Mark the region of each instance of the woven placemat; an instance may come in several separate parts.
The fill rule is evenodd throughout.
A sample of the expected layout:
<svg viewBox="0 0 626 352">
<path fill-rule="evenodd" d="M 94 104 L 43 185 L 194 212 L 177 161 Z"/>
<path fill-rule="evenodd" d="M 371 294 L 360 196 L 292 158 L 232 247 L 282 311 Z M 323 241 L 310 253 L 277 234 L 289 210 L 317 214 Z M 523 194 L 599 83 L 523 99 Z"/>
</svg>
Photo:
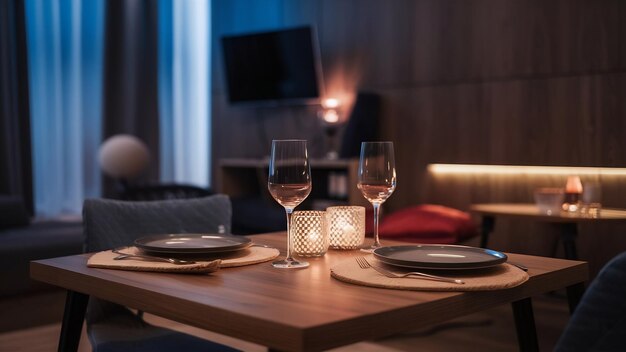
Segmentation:
<svg viewBox="0 0 626 352">
<path fill-rule="evenodd" d="M 269 261 L 274 259 L 279 256 L 279 250 L 274 248 L 258 247 L 253 246 L 243 251 L 238 251 L 233 255 L 222 259 L 220 267 L 225 268 L 232 267 L 236 267 L 260 263 Z"/>
<path fill-rule="evenodd" d="M 251 247 L 245 250 L 235 252 L 226 257 L 220 259 L 208 260 L 196 259 L 196 264 L 188 264 L 182 265 L 163 262 L 157 262 L 135 258 L 131 258 L 120 260 L 113 259 L 120 254 L 114 253 L 110 250 L 96 253 L 89 258 L 87 267 L 140 271 L 179 273 L 208 273 L 216 271 L 220 268 L 236 267 L 260 263 L 274 259 L 279 255 L 279 251 L 273 248 L 257 247 Z M 123 250 L 124 253 L 135 253 L 139 251 L 136 247 L 128 247 Z"/>
<path fill-rule="evenodd" d="M 527 281 L 529 277 L 527 273 L 509 264 L 502 264 L 486 269 L 445 271 L 441 270 L 427 272 L 438 275 L 463 280 L 465 284 L 457 284 L 417 278 L 388 278 L 371 268 L 365 269 L 360 268 L 354 258 L 340 262 L 331 268 L 331 276 L 342 281 L 365 286 L 405 290 L 434 291 L 483 291 L 504 289 L 517 286 Z M 402 272 L 402 269 L 386 265 L 376 259 L 371 255 L 365 255 L 367 261 L 395 272 Z"/>
</svg>

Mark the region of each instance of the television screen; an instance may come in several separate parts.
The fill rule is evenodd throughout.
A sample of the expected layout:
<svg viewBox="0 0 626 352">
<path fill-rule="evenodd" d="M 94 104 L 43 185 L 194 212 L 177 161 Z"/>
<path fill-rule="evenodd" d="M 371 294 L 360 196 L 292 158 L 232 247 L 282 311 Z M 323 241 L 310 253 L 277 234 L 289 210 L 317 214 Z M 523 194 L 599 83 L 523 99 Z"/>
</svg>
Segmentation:
<svg viewBox="0 0 626 352">
<path fill-rule="evenodd" d="M 228 89 L 228 95 L 230 103 L 256 102 L 275 103 L 279 104 L 288 101 L 304 101 L 319 98 L 317 52 L 311 27 L 300 27 L 290 29 L 268 32 L 223 37 L 222 41 L 226 70 L 226 78 Z"/>
</svg>

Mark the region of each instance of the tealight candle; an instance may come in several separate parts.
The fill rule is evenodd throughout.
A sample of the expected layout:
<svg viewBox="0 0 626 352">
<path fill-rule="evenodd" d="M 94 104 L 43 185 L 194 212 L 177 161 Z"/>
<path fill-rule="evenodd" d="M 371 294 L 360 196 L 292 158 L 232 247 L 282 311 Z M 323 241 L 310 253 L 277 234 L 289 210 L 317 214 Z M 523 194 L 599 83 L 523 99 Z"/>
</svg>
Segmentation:
<svg viewBox="0 0 626 352">
<path fill-rule="evenodd" d="M 326 252 L 328 248 L 328 241 L 325 211 L 294 211 L 292 218 L 292 249 L 296 255 L 309 257 L 318 256 L 323 256 Z"/>
<path fill-rule="evenodd" d="M 361 206 L 336 206 L 327 208 L 326 212 L 329 242 L 330 247 L 336 249 L 356 249 L 363 245 L 365 233 L 365 208 Z"/>
</svg>

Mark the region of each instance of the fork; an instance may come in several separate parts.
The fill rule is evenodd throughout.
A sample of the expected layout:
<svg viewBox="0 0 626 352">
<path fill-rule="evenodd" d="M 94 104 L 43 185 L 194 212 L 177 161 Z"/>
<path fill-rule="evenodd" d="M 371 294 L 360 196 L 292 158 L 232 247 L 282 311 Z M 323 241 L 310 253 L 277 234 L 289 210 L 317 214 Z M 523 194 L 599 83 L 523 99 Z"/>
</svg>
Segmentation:
<svg viewBox="0 0 626 352">
<path fill-rule="evenodd" d="M 166 262 L 178 265 L 193 264 L 197 263 L 195 261 L 185 260 L 173 258 L 160 257 L 147 255 L 127 253 L 121 252 L 119 248 L 116 248 L 111 251 L 119 255 L 113 258 L 115 260 L 120 260 L 128 258 L 141 258 L 149 260 L 154 261 Z"/>
<path fill-rule="evenodd" d="M 392 278 L 402 278 L 414 276 L 418 276 L 424 278 L 440 281 L 459 284 L 464 284 L 464 281 L 458 279 L 454 279 L 433 275 L 428 274 L 420 272 L 408 272 L 400 274 L 392 272 L 377 266 L 372 265 L 363 257 L 355 257 L 356 260 L 359 266 L 363 269 L 371 268 L 383 275 Z"/>
</svg>

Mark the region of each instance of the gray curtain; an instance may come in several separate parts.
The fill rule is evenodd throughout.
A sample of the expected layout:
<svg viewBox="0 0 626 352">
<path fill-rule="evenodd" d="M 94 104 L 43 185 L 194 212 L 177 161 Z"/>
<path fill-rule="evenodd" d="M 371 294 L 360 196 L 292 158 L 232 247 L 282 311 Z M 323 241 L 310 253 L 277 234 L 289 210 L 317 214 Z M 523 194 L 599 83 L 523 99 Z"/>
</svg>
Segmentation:
<svg viewBox="0 0 626 352">
<path fill-rule="evenodd" d="M 149 169 L 143 176 L 142 180 L 159 181 L 159 147 L 158 80 L 157 42 L 158 26 L 158 1 L 124 0 L 108 0 L 106 4 L 104 90 L 103 113 L 103 129 L 104 139 L 116 134 L 124 133 L 135 135 L 147 144 L 152 156 Z M 104 177 L 103 192 L 105 196 L 115 197 L 117 192 L 113 180 Z"/>
<path fill-rule="evenodd" d="M 24 5 L 23 0 L 1 0 L 0 5 L 0 194 L 18 195 L 22 197 L 31 215 L 34 213 L 32 184 L 31 150 L 30 139 L 30 121 L 26 34 L 25 25 Z"/>
</svg>

